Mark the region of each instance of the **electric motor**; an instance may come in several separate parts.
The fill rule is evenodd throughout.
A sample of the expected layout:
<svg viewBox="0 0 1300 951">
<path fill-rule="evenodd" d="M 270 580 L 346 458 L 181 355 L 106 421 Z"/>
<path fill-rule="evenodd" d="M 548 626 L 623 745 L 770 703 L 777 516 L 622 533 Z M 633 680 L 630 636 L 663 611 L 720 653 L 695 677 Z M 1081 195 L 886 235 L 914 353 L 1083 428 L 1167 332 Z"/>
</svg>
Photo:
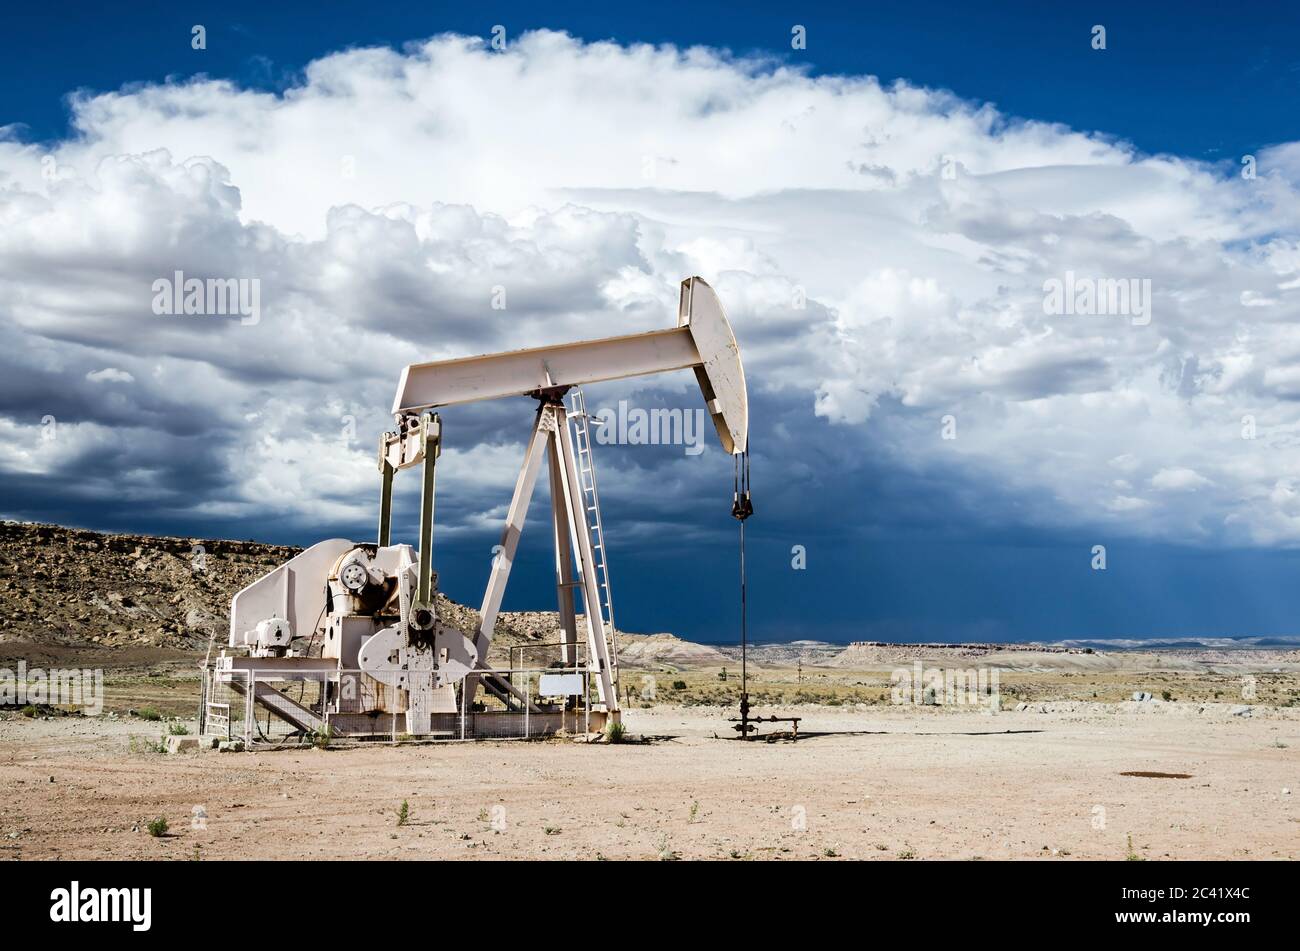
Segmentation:
<svg viewBox="0 0 1300 951">
<path fill-rule="evenodd" d="M 292 639 L 292 630 L 288 621 L 282 618 L 274 617 L 257 623 L 255 630 L 255 653 L 261 656 L 279 656 L 287 649 Z"/>
</svg>

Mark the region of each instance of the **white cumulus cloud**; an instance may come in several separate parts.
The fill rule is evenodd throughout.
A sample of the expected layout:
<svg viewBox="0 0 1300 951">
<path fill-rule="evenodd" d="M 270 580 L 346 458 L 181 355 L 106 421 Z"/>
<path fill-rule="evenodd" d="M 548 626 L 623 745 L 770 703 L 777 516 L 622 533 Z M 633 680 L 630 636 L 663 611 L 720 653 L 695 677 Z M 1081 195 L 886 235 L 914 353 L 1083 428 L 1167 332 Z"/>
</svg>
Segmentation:
<svg viewBox="0 0 1300 951">
<path fill-rule="evenodd" d="M 800 457 L 824 452 L 846 466 L 886 463 L 905 481 L 940 474 L 962 484 L 970 505 L 999 500 L 1012 520 L 1047 526 L 1102 523 L 1152 537 L 1272 544 L 1300 543 L 1294 494 L 1276 488 L 1300 466 L 1300 441 L 1278 437 L 1300 425 L 1300 142 L 1259 151 L 1257 179 L 1175 156 L 1148 156 L 1113 138 L 1016 118 L 946 93 L 859 76 L 823 76 L 704 49 L 586 42 L 540 30 L 495 53 L 478 39 L 444 35 L 400 50 L 354 49 L 316 59 L 299 84 L 277 95 L 205 78 L 73 96 L 74 137 L 46 148 L 0 138 L 0 322 L 10 346 L 0 356 L 0 423 L 25 445 L 0 454 L 5 477 L 62 475 L 73 486 L 79 454 L 47 451 L 40 420 L 66 421 L 114 447 L 107 462 L 130 474 L 130 498 L 177 513 L 367 522 L 374 441 L 404 363 L 671 325 L 678 279 L 698 272 L 718 288 L 740 337 L 757 411 L 797 407 L 806 423 L 793 428 L 756 419 L 755 455 L 775 473 L 802 473 Z M 150 308 L 152 282 L 182 271 L 186 277 L 259 280 L 262 315 L 253 326 L 225 316 L 157 317 Z M 1150 324 L 1119 314 L 1053 315 L 1044 309 L 1043 282 L 1066 276 L 1151 281 Z M 483 407 L 448 443 L 493 471 L 469 509 L 491 513 L 519 436 L 518 412 Z M 694 406 L 690 377 L 613 386 Z M 650 485 L 661 462 L 624 454 L 621 485 Z M 712 478 L 673 459 L 673 480 Z M 955 440 L 941 434 L 945 416 L 955 419 Z M 1247 416 L 1261 437 L 1242 438 Z"/>
</svg>

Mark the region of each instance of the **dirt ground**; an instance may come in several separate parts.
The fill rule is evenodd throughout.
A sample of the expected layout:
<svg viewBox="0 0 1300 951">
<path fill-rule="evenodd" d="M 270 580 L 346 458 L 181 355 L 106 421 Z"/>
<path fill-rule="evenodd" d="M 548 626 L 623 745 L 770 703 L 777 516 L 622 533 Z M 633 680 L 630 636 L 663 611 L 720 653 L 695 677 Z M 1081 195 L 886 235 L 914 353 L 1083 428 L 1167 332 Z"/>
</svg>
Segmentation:
<svg viewBox="0 0 1300 951">
<path fill-rule="evenodd" d="M 613 745 L 559 740 L 162 755 L 158 738 L 173 717 L 197 732 L 198 664 L 224 630 L 232 593 L 297 551 L 253 542 L 101 534 L 56 526 L 3 523 L 0 534 L 0 682 L 17 683 L 17 666 L 103 669 L 102 716 L 53 715 L 55 708 L 6 701 L 0 721 L 0 858 L 564 858 L 713 859 L 1294 858 L 1300 847 L 1294 790 L 1300 788 L 1300 652 L 1288 649 L 1095 650 L 1057 645 L 820 643 L 806 641 L 752 646 L 745 689 L 760 711 L 805 716 L 798 744 L 735 742 L 728 720 L 741 692 L 736 649 L 695 644 L 669 635 L 620 635 L 626 724 L 643 742 Z M 995 673 L 1002 713 L 898 702 L 894 679 L 916 667 Z M 555 612 L 519 612 L 498 617 L 494 651 L 555 642 L 559 621 Z M 440 599 L 439 614 L 462 630 L 478 630 L 474 610 Z M 147 824 L 165 816 L 169 831 L 153 837 Z M 1131 703 L 1135 691 L 1156 699 Z"/>
<path fill-rule="evenodd" d="M 1256 707 L 1250 717 L 1232 716 L 1228 704 L 1060 704 L 995 714 L 926 707 L 806 708 L 799 743 L 743 743 L 729 739 L 728 713 L 718 708 L 670 706 L 627 711 L 628 730 L 648 740 L 623 746 L 556 740 L 163 755 L 142 749 L 140 739 L 157 740 L 158 724 L 125 718 L 0 719 L 0 857 L 12 859 L 448 858 L 769 859 L 1291 859 L 1300 854 L 1300 709 Z M 153 838 L 145 822 L 166 816 L 168 834 Z M 1120 775 L 1126 772 L 1189 774 L 1186 779 Z M 407 822 L 397 821 L 403 800 L 409 805 Z"/>
</svg>

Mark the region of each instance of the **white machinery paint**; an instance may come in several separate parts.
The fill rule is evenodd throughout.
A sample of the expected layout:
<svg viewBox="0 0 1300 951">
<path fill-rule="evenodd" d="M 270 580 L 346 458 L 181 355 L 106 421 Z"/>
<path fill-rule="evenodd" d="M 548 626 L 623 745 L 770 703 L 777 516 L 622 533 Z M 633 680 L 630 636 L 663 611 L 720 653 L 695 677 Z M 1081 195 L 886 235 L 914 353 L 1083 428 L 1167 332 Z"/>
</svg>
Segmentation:
<svg viewBox="0 0 1300 951">
<path fill-rule="evenodd" d="M 434 408 L 513 395 L 524 395 L 547 388 L 565 387 L 687 368 L 694 369 L 724 448 L 732 454 L 747 449 L 748 415 L 747 394 L 738 346 L 716 293 L 699 277 L 682 281 L 677 328 L 496 354 L 410 365 L 403 371 L 392 411 L 397 416 Z"/>
<path fill-rule="evenodd" d="M 381 504 L 377 544 L 332 539 L 318 543 L 241 591 L 232 602 L 229 648 L 248 653 L 221 657 L 214 669 L 217 679 L 304 731 L 331 729 L 353 734 L 396 729 L 396 717 L 404 716 L 404 734 L 430 735 L 438 715 L 472 711 L 480 686 L 507 705 L 502 715 L 544 715 L 549 697 L 599 713 L 607 722 L 619 716 L 616 655 L 604 569 L 603 534 L 594 505 L 594 475 L 584 418 L 573 418 L 562 397 L 571 387 L 606 380 L 692 368 L 722 444 L 729 453 L 742 454 L 748 445 L 748 406 L 741 355 L 719 299 L 706 282 L 696 276 L 682 281 L 677 326 L 666 330 L 412 365 L 403 370 L 393 406 L 397 427 L 380 439 Z M 435 471 L 443 434 L 435 407 L 526 395 L 537 401 L 534 421 L 473 636 L 468 637 L 437 618 L 432 552 Z M 534 694 L 488 664 L 488 651 L 531 498 L 545 461 L 549 485 L 563 668 L 544 673 Z M 418 548 L 390 544 L 392 481 L 396 471 L 418 466 L 423 470 Z M 321 682 L 319 700 L 302 705 L 248 673 L 274 670 L 274 680 Z M 579 633 L 575 592 L 581 593 L 585 616 Z M 307 649 L 296 655 L 290 644 L 305 639 Z M 596 700 L 588 701 L 588 685 L 595 685 Z M 321 643 L 320 657 L 311 656 L 314 643 Z"/>
<path fill-rule="evenodd" d="M 252 646 L 256 641 L 256 624 L 272 616 L 286 620 L 293 637 L 308 637 L 313 631 L 324 604 L 323 588 L 319 582 L 342 554 L 353 548 L 353 543 L 343 539 L 329 539 L 310 547 L 238 593 L 232 602 L 229 642 L 230 647 Z M 299 583 L 300 579 L 307 579 L 307 583 Z"/>
</svg>

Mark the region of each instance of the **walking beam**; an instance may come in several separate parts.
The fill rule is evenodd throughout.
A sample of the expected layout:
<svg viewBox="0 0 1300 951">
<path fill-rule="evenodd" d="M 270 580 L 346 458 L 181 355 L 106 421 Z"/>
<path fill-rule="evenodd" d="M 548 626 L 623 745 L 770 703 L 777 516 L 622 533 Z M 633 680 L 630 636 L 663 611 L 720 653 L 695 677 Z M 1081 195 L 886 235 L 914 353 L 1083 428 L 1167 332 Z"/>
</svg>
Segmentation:
<svg viewBox="0 0 1300 951">
<path fill-rule="evenodd" d="M 532 393 L 555 387 L 566 387 L 682 369 L 693 369 L 725 451 L 733 454 L 747 449 L 748 406 L 743 370 L 735 338 L 715 291 L 699 277 L 682 281 L 677 328 L 499 353 L 408 365 L 402 373 L 392 410 L 395 415 L 415 414 L 431 408 Z"/>
</svg>

